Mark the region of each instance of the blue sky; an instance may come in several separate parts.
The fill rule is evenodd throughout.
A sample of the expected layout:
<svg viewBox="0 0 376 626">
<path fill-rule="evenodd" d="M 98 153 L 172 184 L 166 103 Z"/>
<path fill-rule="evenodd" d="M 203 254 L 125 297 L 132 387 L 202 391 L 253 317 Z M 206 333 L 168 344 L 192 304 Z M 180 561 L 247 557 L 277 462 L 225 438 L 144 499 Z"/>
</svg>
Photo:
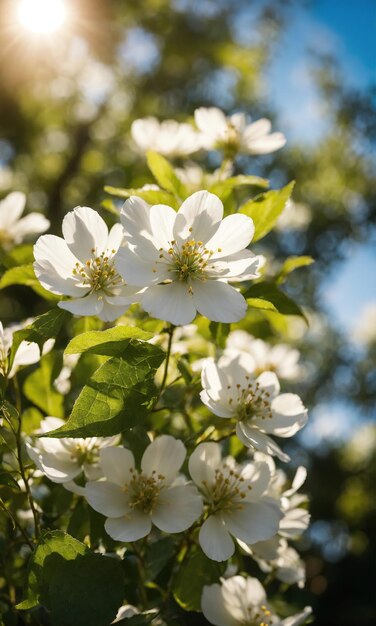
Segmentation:
<svg viewBox="0 0 376 626">
<path fill-rule="evenodd" d="M 358 87 L 365 87 L 376 82 L 376 0 L 312 0 L 311 3 L 295 3 L 288 25 L 276 50 L 276 59 L 272 64 L 268 74 L 268 88 L 271 99 L 279 113 L 279 124 L 291 142 L 298 139 L 309 144 L 317 141 L 326 130 L 325 110 L 310 75 L 310 49 L 319 52 L 334 52 L 340 62 L 346 84 Z M 376 252 L 374 243 L 353 245 L 348 247 L 346 260 L 335 269 L 323 286 L 322 297 L 329 310 L 344 330 L 351 331 L 365 305 L 376 300 Z"/>
</svg>

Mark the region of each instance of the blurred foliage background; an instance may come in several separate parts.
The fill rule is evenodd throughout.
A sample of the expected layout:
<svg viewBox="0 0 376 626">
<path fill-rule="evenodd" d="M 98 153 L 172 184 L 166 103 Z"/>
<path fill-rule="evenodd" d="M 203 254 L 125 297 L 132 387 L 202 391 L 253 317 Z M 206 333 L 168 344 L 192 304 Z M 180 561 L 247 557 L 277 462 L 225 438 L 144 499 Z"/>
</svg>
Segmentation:
<svg viewBox="0 0 376 626">
<path fill-rule="evenodd" d="M 64 214 L 78 204 L 96 207 L 109 222 L 114 218 L 100 205 L 106 198 L 103 185 L 125 186 L 148 183 L 144 162 L 132 145 L 128 130 L 133 119 L 148 115 L 186 120 L 197 106 L 217 105 L 227 111 L 244 110 L 254 118 L 270 116 L 276 129 L 287 133 L 288 146 L 274 155 L 242 158 L 238 170 L 271 178 L 272 188 L 296 179 L 293 207 L 258 250 L 269 256 L 272 265 L 288 255 L 313 255 L 316 265 L 293 274 L 287 286 L 292 296 L 303 305 L 311 322 L 308 331 L 298 322 L 283 326 L 272 314 L 255 317 L 260 336 L 290 342 L 300 348 L 305 374 L 298 390 L 311 408 L 311 426 L 288 450 L 297 463 L 306 463 L 309 471 L 308 490 L 311 500 L 312 525 L 300 546 L 307 568 L 307 585 L 303 593 L 292 587 L 288 592 L 289 600 L 313 605 L 316 626 L 373 626 L 376 622 L 374 583 L 376 558 L 376 452 L 375 393 L 376 321 L 369 308 L 351 334 L 341 327 L 323 295 L 323 285 L 334 285 L 337 269 L 355 243 L 369 246 L 375 240 L 376 194 L 375 161 L 372 153 L 376 137 L 374 86 L 352 84 L 334 46 L 328 48 L 318 36 L 301 82 L 308 79 L 319 103 L 320 133 L 311 141 L 298 137 L 306 113 L 304 102 L 291 102 L 292 137 L 280 122 L 279 102 L 290 97 L 286 88 L 278 98 L 272 97 L 270 68 L 283 50 L 285 34 L 298 11 L 310 11 L 316 3 L 280 0 L 106 0 L 67 0 L 68 23 L 51 36 L 28 33 L 17 19 L 14 0 L 0 0 L 0 195 L 17 189 L 28 193 L 27 211 L 43 211 L 51 221 L 51 231 L 59 235 Z M 0 316 L 4 324 L 46 311 L 46 303 L 25 287 L 13 287 L 1 292 Z M 357 12 L 367 12 L 372 4 L 365 0 L 357 4 Z M 339 12 L 349 10 L 351 2 L 333 2 Z M 375 298 L 375 285 L 368 281 L 370 300 Z M 348 301 L 355 297 L 349 284 Z M 360 272 L 359 281 L 369 280 Z M 283 74 L 277 84 L 285 84 Z"/>
</svg>

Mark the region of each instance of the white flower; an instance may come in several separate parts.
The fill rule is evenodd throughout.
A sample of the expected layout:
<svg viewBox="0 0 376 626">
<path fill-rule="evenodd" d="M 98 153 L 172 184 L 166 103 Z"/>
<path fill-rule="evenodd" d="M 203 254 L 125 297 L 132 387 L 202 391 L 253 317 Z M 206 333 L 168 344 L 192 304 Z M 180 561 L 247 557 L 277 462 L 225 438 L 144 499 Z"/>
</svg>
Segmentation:
<svg viewBox="0 0 376 626">
<path fill-rule="evenodd" d="M 175 168 L 175 172 L 184 184 L 192 193 L 201 189 L 208 188 L 217 183 L 231 176 L 232 172 L 232 165 L 226 164 L 224 168 L 220 168 L 211 173 L 205 172 L 200 166 L 193 162 L 189 162 L 181 168 Z"/>
<path fill-rule="evenodd" d="M 101 448 L 116 445 L 119 440 L 119 436 L 104 438 L 99 437 L 81 438 L 61 438 L 43 437 L 35 439 L 32 444 L 27 441 L 26 446 L 29 455 L 36 465 L 53 483 L 69 483 L 84 471 L 86 478 L 92 479 L 101 478 L 102 474 L 99 464 L 99 452 Z M 38 433 L 46 433 L 63 425 L 64 421 L 58 418 L 49 416 L 42 420 Z"/>
<path fill-rule="evenodd" d="M 226 346 L 226 351 L 230 351 L 250 354 L 254 359 L 257 373 L 259 374 L 265 371 L 274 371 L 279 378 L 292 380 L 297 378 L 301 372 L 298 362 L 300 355 L 299 351 L 285 344 L 278 344 L 273 346 L 260 339 L 256 339 L 243 330 L 235 330 L 228 335 Z"/>
<path fill-rule="evenodd" d="M 13 324 L 5 329 L 0 321 L 0 373 L 8 378 L 12 378 L 21 367 L 37 363 L 41 357 L 39 346 L 35 342 L 22 341 L 18 347 L 10 371 L 8 360 L 13 341 L 13 335 L 16 331 L 20 330 L 30 324 L 30 319 L 20 324 Z M 49 340 L 43 345 L 42 354 L 46 354 L 54 346 L 54 340 Z"/>
<path fill-rule="evenodd" d="M 64 239 L 50 234 L 39 238 L 34 247 L 34 267 L 36 276 L 44 288 L 55 294 L 70 296 L 72 299 L 59 302 L 58 307 L 82 316 L 98 315 L 103 321 L 112 321 L 121 315 L 131 302 L 134 291 L 128 288 L 114 267 L 114 257 L 123 239 L 123 232 L 120 224 L 115 224 L 109 232 L 104 221 L 97 212 L 88 207 L 77 207 L 64 217 L 62 228 Z"/>
<path fill-rule="evenodd" d="M 207 508 L 208 515 L 200 530 L 199 541 L 202 549 L 209 558 L 218 561 L 228 560 L 234 552 L 234 545 L 231 535 L 248 543 L 252 543 L 262 540 L 268 539 L 277 533 L 280 519 L 282 515 L 277 502 L 262 496 L 267 488 L 270 477 L 270 472 L 266 463 L 249 463 L 239 467 L 231 457 L 222 461 L 220 446 L 213 442 L 200 444 L 189 458 L 189 469 L 191 476 L 203 495 Z"/>
<path fill-rule="evenodd" d="M 304 623 L 307 618 L 311 613 L 311 607 L 306 607 L 302 612 L 281 620 L 277 615 L 272 612 L 268 606 L 265 591 L 260 582 L 255 578 L 244 578 L 240 576 L 234 576 L 227 579 L 221 579 L 221 584 L 216 584 L 204 587 L 201 603 L 203 614 L 208 621 L 215 626 L 298 626 Z"/>
<path fill-rule="evenodd" d="M 143 308 L 151 315 L 178 325 L 189 324 L 198 312 L 213 321 L 228 322 L 237 321 L 245 316 L 247 304 L 241 293 L 227 283 L 252 279 L 256 277 L 260 259 L 247 249 L 254 232 L 253 221 L 245 215 L 237 214 L 223 218 L 223 205 L 218 197 L 206 191 L 199 191 L 185 200 L 177 213 L 170 207 L 163 205 L 150 206 L 140 198 L 132 197 L 124 203 L 121 216 L 128 245 L 120 249 L 115 261 L 118 271 L 129 284 L 145 288 L 141 298 Z"/>
<path fill-rule="evenodd" d="M 5 197 L 0 203 L 0 248 L 7 250 L 23 241 L 27 237 L 39 234 L 46 231 L 50 225 L 50 221 L 40 213 L 34 212 L 29 214 L 25 217 L 20 219 L 25 207 L 26 201 L 26 196 L 21 192 L 12 192 Z"/>
<path fill-rule="evenodd" d="M 189 528 L 202 512 L 202 501 L 194 486 L 176 480 L 187 453 L 183 443 L 168 435 L 162 435 L 154 440 L 146 449 L 141 460 L 141 471 L 136 470 L 134 457 L 131 451 L 124 448 L 109 448 L 101 450 L 100 459 L 102 470 L 106 480 L 86 483 L 85 496 L 91 506 L 106 517 L 105 530 L 113 539 L 126 542 L 135 541 L 149 534 L 153 524 L 163 531 L 169 533 L 179 533 Z"/>
<path fill-rule="evenodd" d="M 201 107 L 195 111 L 195 121 L 197 126 L 201 132 L 203 147 L 208 150 L 215 149 L 224 149 L 225 152 L 235 155 L 239 152 L 251 154 L 265 154 L 273 152 L 279 149 L 285 145 L 286 140 L 283 134 L 279 132 L 271 133 L 271 123 L 268 119 L 262 118 L 250 124 L 247 123 L 247 116 L 243 113 L 236 113 L 228 117 L 219 109 L 215 107 L 207 108 Z"/>
<path fill-rule="evenodd" d="M 148 118 L 138 119 L 133 122 L 131 128 L 131 135 L 133 140 L 140 151 L 144 153 L 149 150 L 153 150 L 163 155 L 172 157 L 189 155 L 197 151 L 201 148 L 200 136 L 189 123 L 180 123 L 174 120 L 167 120 L 160 122 L 156 117 L 146 117 Z"/>
<path fill-rule="evenodd" d="M 212 359 L 207 360 L 202 372 L 202 382 L 203 390 L 200 395 L 202 401 L 216 416 L 236 419 L 236 434 L 243 444 L 255 450 L 259 450 L 268 454 L 277 455 L 283 462 L 290 459 L 269 436 L 270 434 L 285 438 L 292 436 L 304 426 L 307 420 L 307 411 L 298 395 L 290 393 L 279 394 L 280 388 L 278 379 L 274 372 L 264 372 L 258 377 L 255 373 L 255 363 L 250 355 L 242 354 L 235 356 L 223 355 L 217 363 Z"/>
</svg>

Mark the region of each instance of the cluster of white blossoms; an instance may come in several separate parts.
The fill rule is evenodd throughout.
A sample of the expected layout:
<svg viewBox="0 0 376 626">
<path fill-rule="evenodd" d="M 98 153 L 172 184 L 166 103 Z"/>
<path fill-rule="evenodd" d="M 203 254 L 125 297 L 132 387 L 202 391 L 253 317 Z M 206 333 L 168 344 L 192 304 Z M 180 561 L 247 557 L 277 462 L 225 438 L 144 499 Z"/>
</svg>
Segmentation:
<svg viewBox="0 0 376 626">
<path fill-rule="evenodd" d="M 191 124 L 178 122 L 174 120 L 167 120 L 160 122 L 154 117 L 134 120 L 131 129 L 131 136 L 137 148 L 143 153 L 150 149 L 171 157 L 190 155 L 202 149 L 207 150 L 223 150 L 225 154 L 232 157 L 239 153 L 244 153 L 254 155 L 271 153 L 283 147 L 287 141 L 281 132 L 271 133 L 271 122 L 265 117 L 249 124 L 247 117 L 244 113 L 237 113 L 227 116 L 217 107 L 200 107 L 194 112 L 195 129 Z"/>
<path fill-rule="evenodd" d="M 297 394 L 281 392 L 280 381 L 298 381 L 302 375 L 298 351 L 283 343 L 271 345 L 238 327 L 215 344 L 208 338 L 220 325 L 241 322 L 240 327 L 249 329 L 247 293 L 249 282 L 259 278 L 265 259 L 249 249 L 256 231 L 253 219 L 241 212 L 226 215 L 221 198 L 205 189 L 230 177 L 236 154 L 268 154 L 282 147 L 286 140 L 281 133 L 272 133 L 270 121 L 263 119 L 250 123 L 242 112 L 228 117 L 215 107 L 195 110 L 195 126 L 170 120 L 160 123 L 154 117 L 135 121 L 130 132 L 140 151 L 151 149 L 172 157 L 186 156 L 200 150 L 222 150 L 225 161 L 219 170 L 210 175 L 194 164 L 175 172 L 182 182 L 182 193 L 147 184 L 142 190 L 145 198 L 171 198 L 171 204 L 150 204 L 135 194 L 126 200 L 120 212 L 120 221 L 110 228 L 94 209 L 80 206 L 67 213 L 62 222 L 62 237 L 41 234 L 34 247 L 34 272 L 44 289 L 61 297 L 58 306 L 76 316 L 95 316 L 106 323 L 124 320 L 138 331 L 153 329 L 156 335 L 147 343 L 136 339 L 129 347 L 149 366 L 148 353 L 160 353 L 154 369 L 150 364 L 150 397 L 144 396 L 143 379 L 134 374 L 135 381 L 94 378 L 102 366 L 120 367 L 136 368 L 118 348 L 115 330 L 95 320 L 87 326 L 97 329 L 82 344 L 84 353 L 94 336 L 109 336 L 110 350 L 87 355 L 101 364 L 84 390 L 77 389 L 76 377 L 71 375 L 77 366 L 78 379 L 86 363 L 80 349 L 68 349 L 49 383 L 67 410 L 78 396 L 69 423 L 86 392 L 80 432 L 65 428 L 65 434 L 118 433 L 111 420 L 119 405 L 119 423 L 130 407 L 138 420 L 137 403 L 150 409 L 150 415 L 113 436 L 65 437 L 56 431 L 67 424 L 61 417 L 44 416 L 33 435 L 25 435 L 25 447 L 34 468 L 26 467 L 35 490 L 42 484 L 48 490 L 50 481 L 67 489 L 74 505 L 82 498 L 105 519 L 99 551 L 106 552 L 108 537 L 126 546 L 117 546 L 113 551 L 134 551 L 137 558 L 164 533 L 182 536 L 172 539 L 179 569 L 194 554 L 218 573 L 212 585 L 204 585 L 201 604 L 204 617 L 215 626 L 298 626 L 310 615 L 310 608 L 285 620 L 278 617 L 268 602 L 260 581 L 242 575 L 228 576 L 239 571 L 245 554 L 252 558 L 260 570 L 287 584 L 305 585 L 305 566 L 293 544 L 308 526 L 307 496 L 298 494 L 307 472 L 299 466 L 291 483 L 272 458 L 286 462 L 291 459 L 275 440 L 293 437 L 307 423 L 307 410 Z M 32 222 L 34 233 L 44 232 L 48 226 L 43 217 L 19 219 L 24 203 L 21 194 L 11 194 L 0 206 L 0 243 L 19 243 Z M 21 367 L 34 364 L 42 357 L 37 344 L 21 342 L 10 364 L 13 331 L 0 326 L 0 374 L 11 379 Z M 119 611 L 115 621 L 138 614 L 139 609 L 126 604 Z M 216 564 L 231 560 L 225 577 L 220 579 Z M 167 350 L 161 374 L 162 351 L 156 345 Z M 86 422 L 86 411 L 99 422 Z M 8 206 L 15 206 L 12 225 Z M 153 375 L 159 389 L 154 394 Z M 141 435 L 134 449 L 131 442 Z M 163 323 L 147 319 L 147 314 Z M 54 342 L 45 345 L 43 354 Z"/>
</svg>

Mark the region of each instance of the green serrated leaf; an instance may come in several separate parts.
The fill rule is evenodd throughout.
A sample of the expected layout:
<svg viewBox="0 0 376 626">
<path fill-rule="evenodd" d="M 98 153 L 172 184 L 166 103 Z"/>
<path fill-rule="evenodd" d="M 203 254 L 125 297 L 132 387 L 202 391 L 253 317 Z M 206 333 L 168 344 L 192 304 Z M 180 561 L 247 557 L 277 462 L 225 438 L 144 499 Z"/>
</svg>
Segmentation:
<svg viewBox="0 0 376 626">
<path fill-rule="evenodd" d="M 32 323 L 25 328 L 15 332 L 13 335 L 13 340 L 10 357 L 10 367 L 12 366 L 15 354 L 21 342 L 24 341 L 34 342 L 38 344 L 41 350 L 46 341 L 51 338 L 56 338 L 64 322 L 68 320 L 71 316 L 71 314 L 67 312 L 57 307 L 40 316 L 36 317 Z"/>
<path fill-rule="evenodd" d="M 35 275 L 34 269 L 32 264 L 10 267 L 3 275 L 0 280 L 0 289 L 15 285 L 23 285 L 34 289 L 32 290 L 45 299 L 51 301 L 55 301 L 59 300 L 59 297 L 43 288 Z"/>
<path fill-rule="evenodd" d="M 265 188 L 269 188 L 269 180 L 257 176 L 247 175 L 239 175 L 237 176 L 231 177 L 225 180 L 217 182 L 210 186 L 209 191 L 214 194 L 218 196 L 222 201 L 226 201 L 231 194 L 236 188 L 244 186 L 255 186 Z"/>
<path fill-rule="evenodd" d="M 288 275 L 297 269 L 303 267 L 308 266 L 314 263 L 314 259 L 309 256 L 297 256 L 295 257 L 290 257 L 284 262 L 280 271 L 277 278 L 277 283 L 282 284 L 286 279 Z"/>
<path fill-rule="evenodd" d="M 111 356 L 120 356 L 129 344 L 130 340 L 147 340 L 153 338 L 153 333 L 144 331 L 136 327 L 124 326 L 118 326 L 102 331 L 91 331 L 78 335 L 72 339 L 65 350 L 65 354 L 76 354 L 86 352 L 90 352 L 95 354 Z"/>
<path fill-rule="evenodd" d="M 82 390 L 74 405 L 71 415 L 66 424 L 57 430 L 50 432 L 47 436 L 58 437 L 67 437 L 110 436 L 140 424 L 148 412 L 149 405 L 155 398 L 157 393 L 153 378 L 156 371 L 165 358 L 165 354 L 159 347 L 148 343 L 132 342 L 125 349 L 121 357 L 112 357 L 96 370 Z"/>
<path fill-rule="evenodd" d="M 162 189 L 150 189 L 134 188 L 126 189 L 109 186 L 105 186 L 105 191 L 111 195 L 126 199 L 133 195 L 141 198 L 151 205 L 160 204 L 166 204 L 176 209 L 176 203 L 175 196 L 171 193 Z"/>
<path fill-rule="evenodd" d="M 147 151 L 147 162 L 150 170 L 158 183 L 162 188 L 180 198 L 185 198 L 187 194 L 185 186 L 176 174 L 169 162 L 161 155 L 153 151 Z"/>
<path fill-rule="evenodd" d="M 291 195 L 295 183 L 293 181 L 280 190 L 272 190 L 260 195 L 244 204 L 238 211 L 252 218 L 255 226 L 255 233 L 253 238 L 253 242 L 258 241 L 271 231 L 276 223 L 286 204 Z"/>
<path fill-rule="evenodd" d="M 247 300 L 256 298 L 266 301 L 274 306 L 278 313 L 285 315 L 295 315 L 303 318 L 308 325 L 308 321 L 304 313 L 296 303 L 273 283 L 264 281 L 264 282 L 256 283 L 251 286 L 244 295 L 247 299 Z M 269 310 L 272 310 L 268 304 L 265 308 Z"/>
<path fill-rule="evenodd" d="M 201 611 L 201 599 L 203 587 L 206 585 L 218 582 L 225 569 L 225 564 L 218 563 L 209 559 L 200 549 L 198 549 L 189 555 L 181 564 L 173 583 L 173 590 L 174 598 L 182 608 L 188 611 Z"/>
<path fill-rule="evenodd" d="M 63 396 L 57 392 L 53 386 L 53 382 L 61 370 L 62 364 L 62 355 L 60 351 L 52 351 L 41 358 L 39 367 L 28 376 L 25 381 L 23 387 L 23 393 L 27 399 L 41 409 L 48 415 L 62 418 L 64 415 L 64 411 Z"/>
</svg>

